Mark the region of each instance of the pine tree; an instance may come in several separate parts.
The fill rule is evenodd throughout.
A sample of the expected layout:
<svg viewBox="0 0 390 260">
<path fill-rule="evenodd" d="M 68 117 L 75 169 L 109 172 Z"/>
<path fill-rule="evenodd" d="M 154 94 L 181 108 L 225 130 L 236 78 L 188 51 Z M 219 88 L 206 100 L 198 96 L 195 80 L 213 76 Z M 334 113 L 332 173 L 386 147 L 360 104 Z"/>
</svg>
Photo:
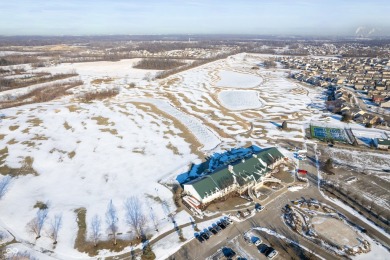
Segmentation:
<svg viewBox="0 0 390 260">
<path fill-rule="evenodd" d="M 282 129 L 285 130 L 289 129 L 288 128 L 287 123 L 286 121 L 283 121 L 282 125 Z"/>
<path fill-rule="evenodd" d="M 326 162 L 325 163 L 325 168 L 327 171 L 331 171 L 329 170 L 333 169 L 333 160 L 332 158 L 328 158 Z"/>
</svg>

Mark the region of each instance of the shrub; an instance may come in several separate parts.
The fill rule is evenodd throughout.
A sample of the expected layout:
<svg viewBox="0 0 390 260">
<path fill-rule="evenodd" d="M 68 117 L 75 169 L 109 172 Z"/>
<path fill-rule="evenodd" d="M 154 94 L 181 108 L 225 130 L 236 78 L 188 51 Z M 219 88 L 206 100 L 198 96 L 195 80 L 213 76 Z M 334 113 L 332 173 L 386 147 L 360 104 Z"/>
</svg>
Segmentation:
<svg viewBox="0 0 390 260">
<path fill-rule="evenodd" d="M 119 94 L 119 89 L 111 89 L 109 90 L 100 91 L 94 92 L 89 92 L 83 95 L 81 98 L 83 102 L 89 102 L 93 100 L 100 100 L 113 97 Z"/>
<path fill-rule="evenodd" d="M 156 257 L 149 243 L 148 245 L 144 247 L 143 251 L 143 255 L 141 257 L 142 260 L 152 260 L 156 258 Z"/>
</svg>

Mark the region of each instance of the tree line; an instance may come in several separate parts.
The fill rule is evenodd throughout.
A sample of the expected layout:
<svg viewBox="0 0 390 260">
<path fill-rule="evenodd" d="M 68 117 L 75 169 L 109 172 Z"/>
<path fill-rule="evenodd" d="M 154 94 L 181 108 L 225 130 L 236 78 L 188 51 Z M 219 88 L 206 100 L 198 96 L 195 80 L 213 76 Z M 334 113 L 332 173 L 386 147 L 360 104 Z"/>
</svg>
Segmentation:
<svg viewBox="0 0 390 260">
<path fill-rule="evenodd" d="M 150 59 L 142 59 L 133 66 L 134 68 L 150 70 L 167 70 L 186 65 L 186 63 L 176 59 L 169 59 L 165 58 L 163 59 L 154 58 Z"/>
<path fill-rule="evenodd" d="M 53 83 L 46 86 L 37 88 L 25 94 L 21 95 L 15 97 L 11 95 L 5 97 L 6 100 L 0 102 L 0 108 L 7 108 L 36 103 L 47 102 L 66 95 L 69 93 L 68 90 L 77 86 L 84 85 L 84 81 L 79 80 L 69 82 Z"/>
<path fill-rule="evenodd" d="M 39 84 L 57 80 L 64 79 L 71 77 L 78 76 L 78 74 L 74 71 L 73 71 L 66 73 L 62 73 L 51 75 L 50 73 L 44 72 L 37 73 L 36 75 L 32 77 L 18 78 L 0 78 L 0 92 L 12 89 L 22 88 L 25 87 L 35 84 Z"/>
</svg>

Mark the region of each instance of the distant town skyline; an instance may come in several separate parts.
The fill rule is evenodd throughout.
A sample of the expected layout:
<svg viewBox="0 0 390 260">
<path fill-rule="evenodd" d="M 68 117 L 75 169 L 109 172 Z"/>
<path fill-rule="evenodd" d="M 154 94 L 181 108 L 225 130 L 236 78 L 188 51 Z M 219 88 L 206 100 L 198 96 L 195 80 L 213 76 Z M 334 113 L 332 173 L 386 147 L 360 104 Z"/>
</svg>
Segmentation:
<svg viewBox="0 0 390 260">
<path fill-rule="evenodd" d="M 326 1 L 306 0 L 244 0 L 240 1 L 174 0 L 163 1 L 153 0 L 136 1 L 128 0 L 69 0 L 65 1 L 55 0 L 13 0 L 0 3 L 0 35 L 71 35 L 158 34 L 246 34 L 299 35 L 342 36 L 359 35 L 363 36 L 378 35 L 390 36 L 390 2 L 383 0 L 364 1 L 360 0 L 330 0 Z"/>
</svg>

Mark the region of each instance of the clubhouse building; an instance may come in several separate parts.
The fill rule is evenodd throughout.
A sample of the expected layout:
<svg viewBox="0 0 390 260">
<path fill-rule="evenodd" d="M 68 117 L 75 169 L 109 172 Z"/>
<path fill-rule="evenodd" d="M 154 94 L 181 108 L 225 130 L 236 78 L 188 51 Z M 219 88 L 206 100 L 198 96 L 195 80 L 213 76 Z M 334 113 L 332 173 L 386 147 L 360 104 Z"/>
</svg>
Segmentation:
<svg viewBox="0 0 390 260">
<path fill-rule="evenodd" d="M 249 157 L 235 161 L 235 162 L 218 169 L 212 173 L 207 174 L 183 184 L 184 193 L 199 202 L 199 204 L 206 204 L 216 199 L 223 197 L 232 192 L 244 193 L 248 188 L 257 187 L 263 185 L 265 180 L 269 178 L 274 168 L 285 160 L 285 157 L 276 147 L 262 149 L 260 152 L 254 153 Z"/>
</svg>

